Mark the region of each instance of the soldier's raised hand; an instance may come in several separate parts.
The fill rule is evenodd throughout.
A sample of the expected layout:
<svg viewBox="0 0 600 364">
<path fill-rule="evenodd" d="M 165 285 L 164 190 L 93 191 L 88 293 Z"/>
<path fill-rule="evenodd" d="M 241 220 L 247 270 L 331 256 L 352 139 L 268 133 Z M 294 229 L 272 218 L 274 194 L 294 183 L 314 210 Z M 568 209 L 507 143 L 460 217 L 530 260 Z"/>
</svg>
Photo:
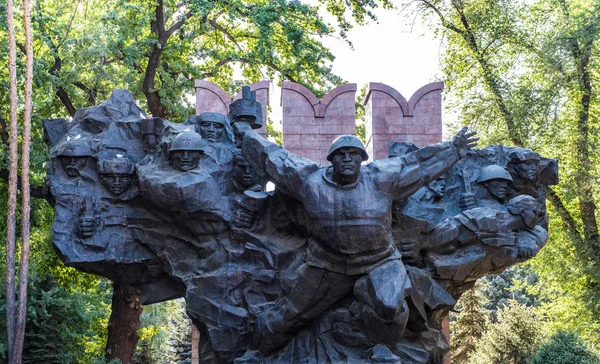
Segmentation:
<svg viewBox="0 0 600 364">
<path fill-rule="evenodd" d="M 460 158 L 464 158 L 472 148 L 476 146 L 479 138 L 475 138 L 476 132 L 468 132 L 468 128 L 464 127 L 459 131 L 453 139 L 452 143 L 457 149 Z"/>
</svg>

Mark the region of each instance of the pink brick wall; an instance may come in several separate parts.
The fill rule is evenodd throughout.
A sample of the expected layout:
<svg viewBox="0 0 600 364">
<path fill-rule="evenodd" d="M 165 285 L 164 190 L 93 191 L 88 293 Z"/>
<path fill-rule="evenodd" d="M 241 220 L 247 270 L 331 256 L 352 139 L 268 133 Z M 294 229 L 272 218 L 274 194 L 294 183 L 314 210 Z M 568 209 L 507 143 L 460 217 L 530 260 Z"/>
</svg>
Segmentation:
<svg viewBox="0 0 600 364">
<path fill-rule="evenodd" d="M 198 115 L 204 112 L 217 112 L 225 115 L 229 115 L 229 106 L 233 100 L 241 99 L 241 90 L 232 98 L 222 89 L 217 85 L 211 82 L 203 80 L 195 80 L 196 98 L 196 114 Z M 263 127 L 256 131 L 264 137 L 266 133 L 267 115 L 267 106 L 269 101 L 270 81 L 260 81 L 249 85 L 252 91 L 256 91 L 256 95 L 257 101 L 261 103 L 263 111 Z"/>
<path fill-rule="evenodd" d="M 348 84 L 340 86 L 332 90 L 321 100 L 317 99 L 310 90 L 299 84 L 291 82 L 283 82 L 281 101 L 283 116 L 283 143 L 285 148 L 293 153 L 309 158 L 321 164 L 329 164 L 326 159 L 328 150 L 331 143 L 337 136 L 345 134 L 356 135 L 355 110 L 355 102 L 356 84 Z"/>
<path fill-rule="evenodd" d="M 418 89 L 408 101 L 396 90 L 387 85 L 379 83 L 370 83 L 368 93 L 365 101 L 366 109 L 366 130 L 367 150 L 371 160 L 388 157 L 389 142 L 409 141 L 420 147 L 440 142 L 442 134 L 442 122 L 441 93 L 443 89 L 443 82 L 433 82 Z"/>
</svg>

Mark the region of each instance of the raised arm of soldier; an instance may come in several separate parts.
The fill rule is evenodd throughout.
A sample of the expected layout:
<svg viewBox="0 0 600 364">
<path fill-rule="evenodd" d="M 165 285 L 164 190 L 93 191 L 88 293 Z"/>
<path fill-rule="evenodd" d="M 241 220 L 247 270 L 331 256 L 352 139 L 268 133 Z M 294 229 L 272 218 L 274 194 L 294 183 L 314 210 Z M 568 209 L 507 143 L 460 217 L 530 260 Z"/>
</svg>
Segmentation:
<svg viewBox="0 0 600 364">
<path fill-rule="evenodd" d="M 424 147 L 400 157 L 383 159 L 371 163 L 370 167 L 375 179 L 380 186 L 394 194 L 394 200 L 404 199 L 414 194 L 417 190 L 433 181 L 449 170 L 458 160 L 465 157 L 471 149 L 476 146 L 478 139 L 475 132 L 471 132 L 465 127 L 457 133 L 452 142 L 440 143 Z"/>
<path fill-rule="evenodd" d="M 265 139 L 261 136 L 253 131 L 250 125 L 245 122 L 235 122 L 233 125 L 237 144 L 241 147 L 242 153 L 247 162 L 256 170 L 259 175 L 265 176 L 276 184 L 278 189 L 287 194 L 299 200 L 302 200 L 303 187 L 307 180 L 307 177 L 319 169 L 319 165 L 312 160 L 294 154 L 284 149 L 280 146 Z"/>
</svg>

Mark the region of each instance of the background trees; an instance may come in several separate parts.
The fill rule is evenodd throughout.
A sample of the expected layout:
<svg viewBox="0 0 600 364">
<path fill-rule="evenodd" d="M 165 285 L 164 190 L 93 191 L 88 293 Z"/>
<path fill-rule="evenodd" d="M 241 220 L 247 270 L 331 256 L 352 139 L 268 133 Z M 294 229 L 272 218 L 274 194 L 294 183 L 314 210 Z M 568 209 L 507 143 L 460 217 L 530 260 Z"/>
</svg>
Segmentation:
<svg viewBox="0 0 600 364">
<path fill-rule="evenodd" d="M 482 144 L 495 143 L 510 144 L 533 149 L 560 161 L 560 184 L 549 189 L 550 237 L 548 245 L 531 263 L 540 278 L 537 288 L 543 313 L 548 315 L 547 328 L 554 331 L 560 326 L 578 331 L 588 341 L 598 345 L 598 325 L 600 321 L 600 243 L 598 231 L 598 126 L 598 46 L 600 11 L 598 2 L 589 0 L 484 1 L 477 0 L 420 0 L 410 9 L 420 12 L 444 42 L 443 69 L 451 108 L 460 113 L 460 123 L 472 125 L 483 139 Z"/>
</svg>

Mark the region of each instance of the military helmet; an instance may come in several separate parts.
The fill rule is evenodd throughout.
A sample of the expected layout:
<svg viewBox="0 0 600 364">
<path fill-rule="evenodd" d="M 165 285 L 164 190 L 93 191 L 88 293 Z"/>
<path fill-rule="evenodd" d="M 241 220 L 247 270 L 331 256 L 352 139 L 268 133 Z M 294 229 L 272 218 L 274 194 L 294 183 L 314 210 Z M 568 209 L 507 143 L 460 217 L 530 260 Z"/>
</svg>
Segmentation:
<svg viewBox="0 0 600 364">
<path fill-rule="evenodd" d="M 348 148 L 350 147 L 360 149 L 362 156 L 362 160 L 365 161 L 369 158 L 365 147 L 361 140 L 357 137 L 352 135 L 342 135 L 335 139 L 330 146 L 327 158 L 328 161 L 332 161 L 334 152 L 341 148 Z"/>
<path fill-rule="evenodd" d="M 112 173 L 117 174 L 133 174 L 134 172 L 135 166 L 132 161 L 127 158 L 111 158 L 98 161 L 98 173 L 103 174 L 108 174 Z"/>
<path fill-rule="evenodd" d="M 88 143 L 82 140 L 78 140 L 72 141 L 67 142 L 63 148 L 62 148 L 58 154 L 58 156 L 67 157 L 91 157 L 92 153 Z"/>
<path fill-rule="evenodd" d="M 186 131 L 177 135 L 172 141 L 169 150 L 169 152 L 177 151 L 181 150 L 192 151 L 204 151 L 204 142 L 202 138 L 198 133 L 190 131 Z"/>
<path fill-rule="evenodd" d="M 541 159 L 539 154 L 530 150 L 522 148 L 512 148 L 512 150 L 509 154 L 509 158 L 511 162 L 539 161 Z"/>
<path fill-rule="evenodd" d="M 520 195 L 513 198 L 508 202 L 507 207 L 508 211 L 513 214 L 520 214 L 522 211 L 529 210 L 537 212 L 539 208 L 539 204 L 537 200 L 533 197 L 528 195 Z"/>
<path fill-rule="evenodd" d="M 506 169 L 498 165 L 489 165 L 481 170 L 478 180 L 478 182 L 487 182 L 485 181 L 500 179 L 512 182 L 513 180 L 512 178 Z"/>
<path fill-rule="evenodd" d="M 213 112 L 205 112 L 199 115 L 199 122 L 206 121 L 214 122 L 219 123 L 223 125 L 226 125 L 227 121 L 227 117 L 226 116 L 219 113 Z"/>
</svg>

